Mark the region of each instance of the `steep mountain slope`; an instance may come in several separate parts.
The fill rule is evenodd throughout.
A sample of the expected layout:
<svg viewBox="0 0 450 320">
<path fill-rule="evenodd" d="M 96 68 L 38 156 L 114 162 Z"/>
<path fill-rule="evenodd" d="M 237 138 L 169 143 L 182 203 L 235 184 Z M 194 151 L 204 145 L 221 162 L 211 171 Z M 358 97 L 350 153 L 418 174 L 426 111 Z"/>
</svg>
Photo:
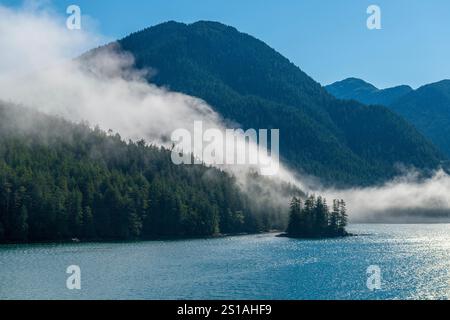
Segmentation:
<svg viewBox="0 0 450 320">
<path fill-rule="evenodd" d="M 325 87 L 329 93 L 340 99 L 352 99 L 367 104 L 377 104 L 385 106 L 403 117 L 416 127 L 419 131 L 437 146 L 438 148 L 450 158 L 450 80 L 445 80 L 420 87 L 416 90 L 412 90 L 409 86 L 401 86 L 380 90 L 368 83 L 362 80 L 353 78 L 342 80 Z"/>
<path fill-rule="evenodd" d="M 262 198 L 257 204 L 241 191 L 234 178 L 224 172 L 203 166 L 174 165 L 171 160 L 171 152 L 165 149 L 146 145 L 141 141 L 136 143 L 125 143 L 118 135 L 110 136 L 98 129 L 92 130 L 84 125 L 77 125 L 58 118 L 47 116 L 27 109 L 0 104 L 0 242 L 64 240 L 76 237 L 82 239 L 140 239 L 144 238 L 211 235 L 218 232 L 227 233 L 252 232 L 282 227 L 283 211 Z"/>
<path fill-rule="evenodd" d="M 203 21 L 187 25 L 182 23 L 169 22 L 134 33 L 119 41 L 123 50 L 130 52 L 136 57 L 136 68 L 151 68 L 157 73 L 148 80 L 161 86 L 202 98 L 224 117 L 234 121 L 244 128 L 280 128 L 280 156 L 294 169 L 317 176 L 330 183 L 341 184 L 370 184 L 387 179 L 396 174 L 395 163 L 402 163 L 423 168 L 432 168 L 438 165 L 442 157 L 438 151 L 406 122 L 383 107 L 368 107 L 355 102 L 344 102 L 336 99 L 295 65 L 261 41 L 220 23 Z"/>
<path fill-rule="evenodd" d="M 423 86 L 399 99 L 389 106 L 391 109 L 404 117 L 413 124 L 438 147 L 450 157 L 450 80 L 444 80 L 439 82 L 430 84 Z"/>
<path fill-rule="evenodd" d="M 363 80 L 355 78 L 348 78 L 324 87 L 328 92 L 338 99 L 355 100 L 365 104 L 374 105 L 376 104 L 381 105 L 389 105 L 401 97 L 413 91 L 413 90 L 410 86 L 404 85 L 383 89 L 379 89 Z"/>
</svg>

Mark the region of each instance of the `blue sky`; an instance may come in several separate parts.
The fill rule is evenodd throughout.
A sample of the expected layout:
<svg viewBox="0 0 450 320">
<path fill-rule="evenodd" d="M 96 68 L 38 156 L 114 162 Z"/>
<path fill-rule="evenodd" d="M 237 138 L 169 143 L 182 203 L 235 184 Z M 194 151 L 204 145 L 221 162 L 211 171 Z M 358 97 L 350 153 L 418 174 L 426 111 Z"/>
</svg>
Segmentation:
<svg viewBox="0 0 450 320">
<path fill-rule="evenodd" d="M 66 7 L 71 4 L 80 5 L 83 14 L 95 20 L 96 26 L 101 33 L 113 38 L 120 38 L 132 32 L 169 20 L 192 22 L 199 20 L 211 20 L 218 21 L 231 25 L 264 41 L 287 57 L 317 81 L 326 84 L 351 76 L 363 78 L 381 88 L 401 84 L 408 84 L 415 87 L 428 83 L 450 78 L 450 1 L 446 0 L 266 0 L 132 0 L 125 1 L 112 0 L 47 0 L 56 11 L 64 15 Z M 382 30 L 370 30 L 366 28 L 367 7 L 372 4 L 380 5 L 382 16 Z M 0 0 L 1 5 L 18 6 L 23 1 L 11 0 Z"/>
</svg>

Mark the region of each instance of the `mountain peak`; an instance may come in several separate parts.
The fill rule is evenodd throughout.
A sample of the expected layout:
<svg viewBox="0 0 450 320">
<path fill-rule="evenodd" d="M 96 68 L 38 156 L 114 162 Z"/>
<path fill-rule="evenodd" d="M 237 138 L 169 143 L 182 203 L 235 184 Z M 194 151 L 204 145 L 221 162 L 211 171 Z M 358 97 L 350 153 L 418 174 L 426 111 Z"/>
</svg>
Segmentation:
<svg viewBox="0 0 450 320">
<path fill-rule="evenodd" d="M 325 87 L 328 92 L 337 98 L 348 100 L 355 100 L 367 104 L 376 104 L 388 106 L 401 97 L 413 91 L 412 87 L 405 85 L 400 85 L 395 87 L 383 89 L 379 89 L 373 85 L 361 79 L 355 78 L 348 78 L 341 81 L 339 81 Z"/>
<path fill-rule="evenodd" d="M 401 89 L 411 91 L 415 90 L 410 86 L 408 85 L 398 85 L 396 86 L 384 89 L 383 90 L 397 89 Z"/>
<path fill-rule="evenodd" d="M 200 30 L 217 31 L 221 32 L 228 31 L 232 32 L 239 33 L 238 30 L 231 26 L 215 21 L 201 20 L 191 23 L 186 23 L 173 20 L 168 20 L 170 21 L 163 22 L 153 26 L 148 27 L 138 31 L 134 32 L 118 41 L 125 41 L 128 39 L 133 38 L 137 36 L 143 36 L 147 34 L 164 33 L 189 33 L 193 31 L 197 32 Z"/>
<path fill-rule="evenodd" d="M 379 89 L 367 82 L 361 79 L 352 77 L 339 81 L 335 82 L 325 87 L 328 92 L 337 98 L 342 99 L 348 100 L 352 99 L 356 100 L 361 101 L 361 98 L 371 94 L 378 91 Z M 362 101 L 364 103 L 366 101 Z"/>
<path fill-rule="evenodd" d="M 359 78 L 354 77 L 350 77 L 345 79 L 334 83 L 335 84 L 352 86 L 356 86 L 365 87 L 372 90 L 378 90 L 378 88 L 371 84 Z"/>
<path fill-rule="evenodd" d="M 299 89 L 305 93 L 305 99 L 316 100 L 320 95 L 327 94 L 320 85 L 286 58 L 262 41 L 250 35 L 239 31 L 233 27 L 214 21 L 203 20 L 188 24 L 171 21 L 148 28 L 130 35 L 118 41 L 122 48 L 134 54 L 136 58 L 137 66 L 141 66 L 142 56 L 152 56 L 153 67 L 159 71 L 151 80 L 158 85 L 167 85 L 169 81 L 164 75 L 175 73 L 188 78 L 195 75 L 199 78 L 214 74 L 215 79 L 240 94 L 267 97 L 274 94 L 274 88 L 280 80 L 285 84 L 276 91 L 277 99 L 284 102 L 288 99 L 293 100 Z M 187 91 L 173 83 L 169 86 L 174 90 L 181 91 L 192 95 L 196 94 L 197 88 Z M 178 61 L 177 67 L 172 61 L 181 59 L 190 65 Z M 317 108 L 311 107 L 311 113 L 317 113 Z M 298 103 L 311 105 L 311 101 Z M 259 86 L 253 83 L 258 78 Z M 166 53 L 160 56 L 157 51 Z"/>
<path fill-rule="evenodd" d="M 220 22 L 207 20 L 200 20 L 193 23 L 187 25 L 193 27 L 198 27 L 198 26 L 211 28 L 220 29 L 224 30 L 229 29 L 237 31 L 234 27 L 224 24 Z"/>
</svg>

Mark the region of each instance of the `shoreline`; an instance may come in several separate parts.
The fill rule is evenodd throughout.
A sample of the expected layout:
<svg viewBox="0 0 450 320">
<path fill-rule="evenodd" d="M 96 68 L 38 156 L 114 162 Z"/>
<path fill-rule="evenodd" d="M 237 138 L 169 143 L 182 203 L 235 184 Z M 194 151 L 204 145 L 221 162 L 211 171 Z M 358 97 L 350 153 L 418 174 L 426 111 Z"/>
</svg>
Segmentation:
<svg viewBox="0 0 450 320">
<path fill-rule="evenodd" d="M 300 238 L 288 236 L 284 230 L 269 230 L 265 231 L 252 233 L 236 233 L 218 234 L 206 236 L 190 236 L 168 237 L 162 237 L 156 238 L 123 240 L 119 239 L 100 239 L 102 238 L 88 240 L 78 239 L 74 241 L 73 239 L 60 240 L 13 242 L 0 242 L 0 246 L 17 245 L 40 245 L 75 244 L 98 243 L 130 243 L 154 241 L 178 241 L 210 239 L 245 236 L 249 235 L 253 235 L 276 234 L 275 237 L 288 238 L 302 240 L 318 240 L 364 236 L 369 234 L 356 234 L 350 233 L 344 236 L 330 237 L 318 237 Z M 414 223 L 410 223 L 406 222 L 400 223 L 370 222 L 363 223 L 354 223 L 351 225 L 441 225 L 450 224 L 450 222 L 440 222 L 436 223 L 432 222 Z"/>
<path fill-rule="evenodd" d="M 270 230 L 268 231 L 259 232 L 251 233 L 240 233 L 218 234 L 206 236 L 196 236 L 186 237 L 182 236 L 178 237 L 163 237 L 143 239 L 132 239 L 128 240 L 114 239 L 92 239 L 88 240 L 78 239 L 57 240 L 39 241 L 11 242 L 0 242 L 0 246 L 17 245 L 51 245 L 66 244 L 70 244 L 109 243 L 130 243 L 147 242 L 170 241 L 202 240 L 214 239 L 232 237 L 255 235 L 274 234 L 279 234 L 285 232 L 280 230 Z"/>
</svg>

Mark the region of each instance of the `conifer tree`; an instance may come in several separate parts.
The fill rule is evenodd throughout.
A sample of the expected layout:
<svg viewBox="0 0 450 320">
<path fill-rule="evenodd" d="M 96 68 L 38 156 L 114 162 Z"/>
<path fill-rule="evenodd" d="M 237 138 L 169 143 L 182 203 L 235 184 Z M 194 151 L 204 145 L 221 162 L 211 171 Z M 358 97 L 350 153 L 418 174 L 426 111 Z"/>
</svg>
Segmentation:
<svg viewBox="0 0 450 320">
<path fill-rule="evenodd" d="M 287 232 L 293 235 L 297 235 L 298 236 L 304 233 L 304 227 L 302 222 L 302 218 L 301 213 L 302 215 L 301 201 L 298 197 L 293 197 L 290 204 L 290 217 Z"/>
<path fill-rule="evenodd" d="M 340 213 L 339 210 L 339 201 L 335 199 L 333 201 L 333 209 L 330 215 L 329 224 L 329 228 L 330 234 L 336 234 L 338 231 L 338 222 Z"/>
<path fill-rule="evenodd" d="M 346 204 L 342 198 L 339 202 L 339 211 L 338 228 L 338 232 L 340 235 L 344 235 L 346 234 L 345 227 L 347 226 L 347 222 L 348 218 L 346 211 Z"/>
</svg>

